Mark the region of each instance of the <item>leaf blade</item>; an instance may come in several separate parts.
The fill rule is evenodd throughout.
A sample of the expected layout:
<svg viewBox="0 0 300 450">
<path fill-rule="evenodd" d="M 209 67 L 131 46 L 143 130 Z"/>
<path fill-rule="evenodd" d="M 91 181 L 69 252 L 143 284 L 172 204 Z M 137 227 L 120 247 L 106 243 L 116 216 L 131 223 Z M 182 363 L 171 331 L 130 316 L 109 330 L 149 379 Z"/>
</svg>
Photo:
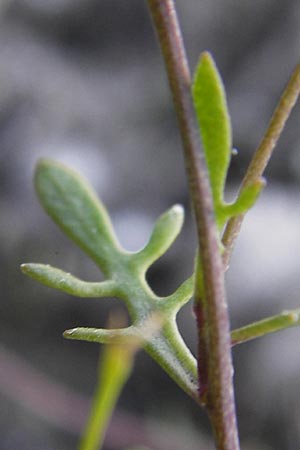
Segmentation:
<svg viewBox="0 0 300 450">
<path fill-rule="evenodd" d="M 114 233 L 110 219 L 106 209 L 90 186 L 76 173 L 59 163 L 46 159 L 42 159 L 37 165 L 35 173 L 35 186 L 40 201 L 44 209 L 62 230 L 97 263 L 105 274 L 110 274 L 112 269 L 113 262 L 122 250 Z"/>
<path fill-rule="evenodd" d="M 223 194 L 226 177 L 231 155 L 232 143 L 231 128 L 231 124 L 227 106 L 226 96 L 222 81 L 212 56 L 208 52 L 204 52 L 200 57 L 195 73 L 192 90 L 195 108 L 200 130 L 205 156 L 209 174 L 216 212 L 218 205 L 223 203 Z"/>
</svg>

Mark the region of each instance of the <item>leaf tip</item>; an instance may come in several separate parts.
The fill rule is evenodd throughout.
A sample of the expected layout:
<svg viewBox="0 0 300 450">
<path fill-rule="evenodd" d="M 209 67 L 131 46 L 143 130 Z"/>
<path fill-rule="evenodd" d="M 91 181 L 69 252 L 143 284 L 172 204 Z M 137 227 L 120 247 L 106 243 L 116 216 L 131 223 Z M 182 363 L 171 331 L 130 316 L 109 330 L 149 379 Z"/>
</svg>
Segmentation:
<svg viewBox="0 0 300 450">
<path fill-rule="evenodd" d="M 27 268 L 27 264 L 24 263 L 20 265 L 20 269 L 22 273 L 26 273 Z"/>
<path fill-rule="evenodd" d="M 39 158 L 35 166 L 35 177 L 41 172 L 45 169 L 50 168 L 48 167 L 53 166 L 58 163 L 55 163 L 53 159 L 52 161 L 50 158 Z"/>
<path fill-rule="evenodd" d="M 212 53 L 208 51 L 205 51 L 200 54 L 198 62 L 198 67 L 196 71 L 195 75 L 197 74 L 197 70 L 199 71 L 201 67 L 202 69 L 206 68 L 206 70 L 211 70 L 212 67 L 214 71 L 217 71 L 216 64 L 214 59 Z"/>
<path fill-rule="evenodd" d="M 78 329 L 76 328 L 72 328 L 74 329 L 69 329 L 64 331 L 63 333 L 63 337 L 67 339 L 74 339 L 74 337 L 76 334 Z"/>
<path fill-rule="evenodd" d="M 183 206 L 179 204 L 175 204 L 170 210 L 170 212 L 174 214 L 177 218 L 182 220 L 183 222 L 184 216 L 184 210 Z"/>
<path fill-rule="evenodd" d="M 34 265 L 35 264 L 29 263 L 24 263 L 20 265 L 20 269 L 23 274 L 30 275 L 31 272 Z"/>
<path fill-rule="evenodd" d="M 211 61 L 213 60 L 212 55 L 209 51 L 205 50 L 207 51 L 203 51 L 200 55 L 200 60 L 207 61 Z"/>
</svg>

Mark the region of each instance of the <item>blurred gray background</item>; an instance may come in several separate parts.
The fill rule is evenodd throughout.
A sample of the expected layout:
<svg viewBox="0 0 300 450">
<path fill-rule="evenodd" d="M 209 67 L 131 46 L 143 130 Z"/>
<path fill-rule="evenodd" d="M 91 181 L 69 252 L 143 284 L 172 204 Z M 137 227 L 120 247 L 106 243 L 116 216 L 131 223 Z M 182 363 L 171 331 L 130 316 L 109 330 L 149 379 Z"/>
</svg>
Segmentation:
<svg viewBox="0 0 300 450">
<path fill-rule="evenodd" d="M 191 216 L 180 143 L 171 99 L 161 58 L 144 0 L 0 0 L 0 226 L 1 239 L 0 314 L 0 446 L 2 450 L 67 450 L 75 448 L 95 382 L 99 349 L 97 345 L 64 341 L 62 331 L 73 326 L 105 326 L 109 312 L 123 308 L 117 300 L 80 300 L 48 289 L 23 276 L 19 270 L 20 263 L 29 261 L 50 263 L 86 279 L 96 280 L 102 277 L 85 255 L 64 237 L 39 206 L 31 183 L 34 166 L 39 157 L 50 157 L 65 163 L 87 176 L 108 207 L 121 242 L 130 250 L 137 249 L 146 242 L 156 217 L 174 203 L 182 203 L 187 210 L 184 230 L 174 246 L 148 274 L 153 289 L 163 295 L 172 292 L 192 271 L 195 246 L 194 228 Z M 213 53 L 226 85 L 233 125 L 234 145 L 240 152 L 233 158 L 230 174 L 229 196 L 234 193 L 267 124 L 273 109 L 299 57 L 300 39 L 300 4 L 298 0 L 176 0 L 191 67 L 195 67 L 200 51 L 209 50 Z M 227 278 L 232 327 L 236 327 L 286 309 L 300 306 L 300 158 L 299 109 L 297 105 L 279 144 L 267 174 L 268 186 L 246 221 Z M 234 349 L 236 393 L 243 450 L 295 450 L 300 444 L 300 329 L 293 329 Z M 156 450 L 211 450 L 210 432 L 204 415 L 145 354 L 141 353 L 136 360 L 136 369 L 121 398 L 107 438 L 106 450 L 145 444 Z M 186 307 L 179 318 L 182 331 L 192 349 L 197 348 L 191 307 Z"/>
</svg>

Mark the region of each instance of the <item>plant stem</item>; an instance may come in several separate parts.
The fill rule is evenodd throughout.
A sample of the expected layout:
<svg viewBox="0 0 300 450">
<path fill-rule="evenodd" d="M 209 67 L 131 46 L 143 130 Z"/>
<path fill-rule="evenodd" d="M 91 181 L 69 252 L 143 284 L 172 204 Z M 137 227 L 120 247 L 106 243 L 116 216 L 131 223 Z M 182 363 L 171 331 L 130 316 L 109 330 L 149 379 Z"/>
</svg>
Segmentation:
<svg viewBox="0 0 300 450">
<path fill-rule="evenodd" d="M 206 405 L 211 421 L 218 450 L 238 450 L 239 447 L 232 379 L 232 364 L 230 342 L 229 324 L 225 294 L 223 265 L 219 250 L 218 239 L 218 234 L 215 221 L 212 198 L 203 154 L 200 150 L 199 132 L 191 94 L 191 78 L 179 25 L 173 0 L 147 0 L 164 58 L 182 139 L 189 189 L 196 222 L 199 247 L 201 258 L 196 275 L 195 310 L 197 316 L 199 335 L 199 356 L 198 360 L 199 380 L 203 383 L 203 372 L 207 386 Z"/>
<path fill-rule="evenodd" d="M 136 350 L 125 344 L 110 344 L 104 347 L 100 360 L 98 380 L 96 390 L 93 397 L 93 401 L 89 418 L 80 442 L 78 450 L 99 450 L 102 445 L 109 421 L 121 391 L 129 377 L 132 369 L 133 361 L 133 353 Z"/>
<path fill-rule="evenodd" d="M 288 328 L 300 325 L 300 309 L 295 309 L 297 310 L 285 311 L 277 315 L 272 316 L 253 323 L 232 331 L 231 336 L 232 346 L 243 343 L 256 338 L 264 336 L 268 334 L 283 330 Z"/>
<path fill-rule="evenodd" d="M 270 121 L 267 129 L 257 149 L 254 154 L 241 185 L 240 190 L 252 184 L 262 176 L 285 125 L 286 122 L 296 102 L 300 92 L 300 65 L 297 65 L 282 95 Z M 225 249 L 223 255 L 223 259 L 225 270 L 228 266 L 230 257 L 237 237 L 241 227 L 244 215 L 240 215 L 230 219 L 225 229 L 222 240 Z"/>
</svg>

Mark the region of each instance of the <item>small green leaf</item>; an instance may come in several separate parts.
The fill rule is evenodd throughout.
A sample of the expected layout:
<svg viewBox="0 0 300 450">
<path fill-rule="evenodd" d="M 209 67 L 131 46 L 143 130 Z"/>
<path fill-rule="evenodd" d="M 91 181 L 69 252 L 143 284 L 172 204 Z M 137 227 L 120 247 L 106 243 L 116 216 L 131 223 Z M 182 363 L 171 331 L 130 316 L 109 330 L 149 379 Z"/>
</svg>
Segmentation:
<svg viewBox="0 0 300 450">
<path fill-rule="evenodd" d="M 232 151 L 231 124 L 227 106 L 225 90 L 216 66 L 212 57 L 207 51 L 201 55 L 195 74 L 193 88 L 193 97 L 201 135 L 210 181 L 213 196 L 215 215 L 218 228 L 221 231 L 228 220 L 232 217 L 247 212 L 254 204 L 263 186 L 263 182 L 260 180 L 251 185 L 244 188 L 235 202 L 231 204 L 227 204 L 224 200 L 224 192 L 226 179 Z"/>
<path fill-rule="evenodd" d="M 212 189 L 216 215 L 218 206 L 223 203 L 223 195 L 226 178 L 232 150 L 231 125 L 226 100 L 225 92 L 222 81 L 212 57 L 208 52 L 204 52 L 201 56 L 195 72 L 193 87 L 193 98 L 201 134 L 202 141 Z"/>
<path fill-rule="evenodd" d="M 58 163 L 50 160 L 41 160 L 37 166 L 35 174 L 35 185 L 41 203 L 45 210 L 67 235 L 73 240 L 99 265 L 103 272 L 107 275 L 111 273 L 111 267 L 117 258 L 119 252 L 120 246 L 114 233 L 112 225 L 107 212 L 104 206 L 97 197 L 95 193 L 91 188 L 78 174 Z"/>
<path fill-rule="evenodd" d="M 35 178 L 36 187 L 42 204 L 47 212 L 62 229 L 70 237 L 89 255 L 96 261 L 104 273 L 106 281 L 96 282 L 85 282 L 59 269 L 44 264 L 22 264 L 22 271 L 26 274 L 46 285 L 80 297 L 97 297 L 116 296 L 126 303 L 132 325 L 124 329 L 110 330 L 77 327 L 66 331 L 64 336 L 70 339 L 109 343 L 126 340 L 144 342 L 144 348 L 178 384 L 183 389 L 194 398 L 198 399 L 197 373 L 196 360 L 183 340 L 176 323 L 176 315 L 179 310 L 191 297 L 193 290 L 193 279 L 191 278 L 184 283 L 172 294 L 166 297 L 161 297 L 155 294 L 148 283 L 145 273 L 149 266 L 167 250 L 181 230 L 183 219 L 183 209 L 176 205 L 161 216 L 156 223 L 148 243 L 143 249 L 137 252 L 127 252 L 122 249 L 114 233 L 107 211 L 88 184 L 72 171 L 53 161 L 42 160 L 38 165 Z M 161 326 L 157 332 L 157 323 Z"/>
</svg>

